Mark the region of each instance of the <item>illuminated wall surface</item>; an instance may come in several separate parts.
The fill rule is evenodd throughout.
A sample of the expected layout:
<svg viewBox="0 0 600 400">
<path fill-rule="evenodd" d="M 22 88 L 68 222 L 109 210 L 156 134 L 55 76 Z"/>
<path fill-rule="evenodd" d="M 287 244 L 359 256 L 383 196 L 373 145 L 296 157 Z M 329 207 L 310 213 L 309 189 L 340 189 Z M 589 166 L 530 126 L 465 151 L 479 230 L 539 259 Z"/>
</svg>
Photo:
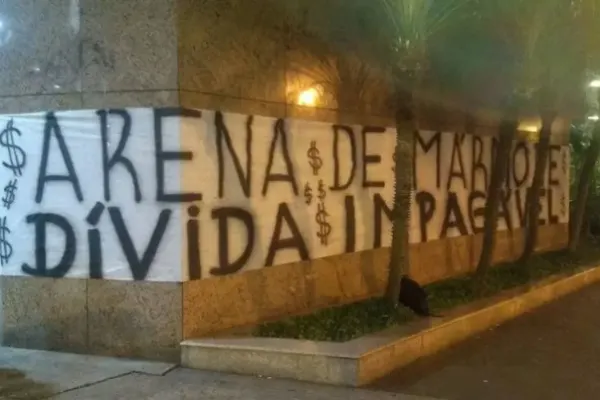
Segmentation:
<svg viewBox="0 0 600 400">
<path fill-rule="evenodd" d="M 89 110 L 0 116 L 0 261 L 3 275 L 17 275 L 127 280 L 178 281 L 206 278 L 390 245 L 395 131 L 386 127 L 346 126 L 298 120 L 287 120 L 202 110 L 133 108 L 117 110 Z M 493 139 L 456 133 L 422 132 L 415 139 L 415 184 L 409 240 L 414 243 L 476 233 L 481 229 L 486 183 L 489 179 Z M 514 229 L 522 226 L 525 191 L 533 176 L 534 146 L 515 142 L 498 229 Z M 551 150 L 540 217 L 544 225 L 568 222 L 569 147 L 556 145 Z"/>
</svg>

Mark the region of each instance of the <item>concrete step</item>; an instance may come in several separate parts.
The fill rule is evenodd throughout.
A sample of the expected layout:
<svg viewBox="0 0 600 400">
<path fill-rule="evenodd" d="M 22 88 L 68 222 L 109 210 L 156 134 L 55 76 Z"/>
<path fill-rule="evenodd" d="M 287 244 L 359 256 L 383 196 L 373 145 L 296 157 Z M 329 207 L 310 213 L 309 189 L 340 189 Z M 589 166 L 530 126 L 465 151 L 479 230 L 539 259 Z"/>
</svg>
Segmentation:
<svg viewBox="0 0 600 400">
<path fill-rule="evenodd" d="M 551 277 L 543 281 L 504 292 L 492 297 L 459 307 L 446 313 L 443 318 L 426 318 L 342 343 L 286 339 L 237 336 L 187 340 L 181 343 L 181 362 L 184 367 L 250 375 L 256 375 L 346 386 L 362 386 L 380 378 L 423 357 L 431 355 L 473 336 L 593 283 L 600 281 L 600 266 L 576 274 Z"/>
<path fill-rule="evenodd" d="M 343 385 L 358 386 L 358 363 L 360 359 L 361 349 L 351 342 L 341 343 L 320 342 L 289 339 L 242 337 L 195 339 L 181 342 L 181 363 L 183 367 L 258 376 L 294 379 L 302 381 Z"/>
</svg>

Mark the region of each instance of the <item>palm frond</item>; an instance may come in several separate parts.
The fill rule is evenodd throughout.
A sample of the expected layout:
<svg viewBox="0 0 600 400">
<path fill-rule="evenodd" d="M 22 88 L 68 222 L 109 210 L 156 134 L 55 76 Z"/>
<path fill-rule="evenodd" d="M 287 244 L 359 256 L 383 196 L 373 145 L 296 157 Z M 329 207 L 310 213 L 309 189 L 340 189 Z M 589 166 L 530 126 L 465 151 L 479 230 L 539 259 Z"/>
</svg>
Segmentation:
<svg viewBox="0 0 600 400">
<path fill-rule="evenodd" d="M 388 59 L 396 71 L 396 75 L 401 74 L 412 76 L 416 73 L 421 74 L 426 70 L 429 59 L 429 51 L 432 41 L 443 33 L 445 29 L 457 23 L 472 13 L 468 6 L 475 0 L 380 0 L 385 12 L 388 30 L 387 34 L 390 45 Z"/>
</svg>

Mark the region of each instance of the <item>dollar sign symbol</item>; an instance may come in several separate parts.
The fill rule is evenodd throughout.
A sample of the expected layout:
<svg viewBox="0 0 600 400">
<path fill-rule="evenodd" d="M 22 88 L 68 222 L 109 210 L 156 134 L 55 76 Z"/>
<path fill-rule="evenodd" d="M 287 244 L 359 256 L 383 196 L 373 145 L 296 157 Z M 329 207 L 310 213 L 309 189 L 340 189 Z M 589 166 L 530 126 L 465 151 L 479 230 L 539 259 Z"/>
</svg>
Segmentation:
<svg viewBox="0 0 600 400">
<path fill-rule="evenodd" d="M 307 152 L 307 156 L 309 160 L 309 164 L 313 170 L 313 175 L 317 176 L 319 171 L 323 164 L 323 162 L 320 156 L 320 152 L 316 146 L 316 141 L 311 141 L 310 147 Z"/>
<path fill-rule="evenodd" d="M 326 210 L 324 203 L 320 202 L 318 206 L 318 210 L 316 214 L 315 219 L 319 226 L 319 230 L 317 233 L 317 237 L 319 237 L 321 244 L 326 246 L 328 243 L 327 239 L 331 232 L 332 228 L 330 224 L 328 223 L 327 218 L 329 215 Z"/>
<path fill-rule="evenodd" d="M 319 180 L 318 185 L 318 193 L 319 191 L 318 197 L 321 202 L 325 199 L 327 194 L 324 188 L 325 188 L 325 186 L 323 180 Z"/>
<path fill-rule="evenodd" d="M 2 164 L 7 168 L 12 170 L 15 176 L 22 176 L 22 169 L 26 164 L 26 155 L 22 148 L 15 144 L 14 134 L 21 136 L 21 133 L 14 125 L 12 118 L 7 124 L 5 129 L 0 134 L 0 146 L 7 148 L 10 163 L 3 161 Z"/>
<path fill-rule="evenodd" d="M 13 249 L 11 245 L 7 240 L 6 236 L 12 231 L 6 226 L 6 217 L 2 217 L 0 220 L 0 265 L 3 266 L 8 263 L 13 252 Z"/>
<path fill-rule="evenodd" d="M 313 197 L 312 192 L 312 190 L 309 184 L 310 183 L 306 183 L 304 189 L 304 195 L 306 200 L 305 201 L 307 205 L 310 205 L 312 202 Z"/>
<path fill-rule="evenodd" d="M 15 192 L 17 188 L 17 181 L 16 179 L 11 181 L 6 185 L 4 189 L 5 195 L 2 199 L 5 208 L 10 209 L 11 206 L 14 202 L 15 198 Z"/>
</svg>

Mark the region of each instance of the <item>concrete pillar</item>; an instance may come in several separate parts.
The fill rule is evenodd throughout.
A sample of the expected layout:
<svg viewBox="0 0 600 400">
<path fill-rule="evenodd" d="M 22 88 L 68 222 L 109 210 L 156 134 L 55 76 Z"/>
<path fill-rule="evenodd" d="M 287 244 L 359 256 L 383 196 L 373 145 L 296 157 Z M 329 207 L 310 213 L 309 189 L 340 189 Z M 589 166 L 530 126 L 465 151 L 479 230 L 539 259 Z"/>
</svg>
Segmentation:
<svg viewBox="0 0 600 400">
<path fill-rule="evenodd" d="M 181 89 L 179 81 L 177 2 L 166 0 L 6 0 L 0 6 L 0 114 L 13 114 L 38 111 L 109 108 L 179 106 Z M 181 283 L 141 283 L 106 280 L 58 279 L 4 276 L 2 280 L 3 322 L 3 344 L 23 347 L 177 360 L 181 331 Z"/>
</svg>

